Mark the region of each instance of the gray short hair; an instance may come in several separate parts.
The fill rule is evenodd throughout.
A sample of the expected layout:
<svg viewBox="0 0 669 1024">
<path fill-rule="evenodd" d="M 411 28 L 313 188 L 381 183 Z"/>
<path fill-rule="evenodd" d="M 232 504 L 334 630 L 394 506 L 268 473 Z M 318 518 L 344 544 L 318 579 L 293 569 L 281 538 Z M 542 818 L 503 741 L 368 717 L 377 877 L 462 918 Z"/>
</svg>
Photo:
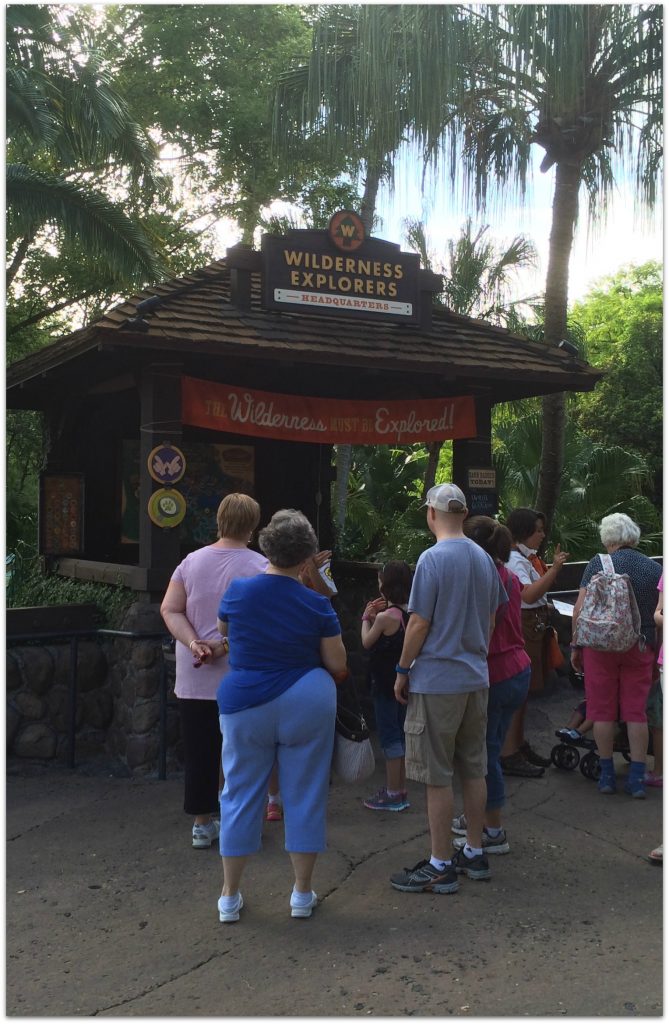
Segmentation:
<svg viewBox="0 0 669 1024">
<path fill-rule="evenodd" d="M 603 518 L 599 526 L 601 540 L 604 546 L 615 545 L 623 545 L 637 547 L 641 534 L 640 528 L 630 517 L 623 513 L 613 513 Z"/>
<path fill-rule="evenodd" d="M 258 541 L 260 549 L 274 566 L 285 569 L 294 567 L 315 554 L 318 550 L 318 540 L 310 522 L 302 512 L 292 509 L 282 509 L 275 513 L 268 524 L 259 534 Z"/>
</svg>

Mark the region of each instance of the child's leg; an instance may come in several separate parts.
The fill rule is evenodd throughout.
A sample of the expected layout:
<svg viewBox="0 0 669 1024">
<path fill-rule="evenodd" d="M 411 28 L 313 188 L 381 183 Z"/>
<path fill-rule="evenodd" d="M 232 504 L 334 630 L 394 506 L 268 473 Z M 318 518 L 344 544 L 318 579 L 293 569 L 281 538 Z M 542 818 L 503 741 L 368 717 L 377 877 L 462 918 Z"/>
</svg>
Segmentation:
<svg viewBox="0 0 669 1024">
<path fill-rule="evenodd" d="M 403 791 L 405 782 L 404 767 L 404 756 L 386 760 L 386 788 L 390 793 Z"/>
<path fill-rule="evenodd" d="M 386 758 L 387 792 L 402 792 L 406 791 L 404 722 L 406 715 L 406 707 L 392 698 L 392 704 L 389 709 L 389 716 L 392 720 L 392 724 L 389 728 L 386 738 L 387 745 L 384 751 Z"/>
<path fill-rule="evenodd" d="M 571 716 L 567 724 L 566 728 L 579 730 L 582 733 L 591 728 L 593 723 L 589 722 L 586 728 L 587 716 L 586 701 L 582 700 L 573 711 Z"/>
</svg>

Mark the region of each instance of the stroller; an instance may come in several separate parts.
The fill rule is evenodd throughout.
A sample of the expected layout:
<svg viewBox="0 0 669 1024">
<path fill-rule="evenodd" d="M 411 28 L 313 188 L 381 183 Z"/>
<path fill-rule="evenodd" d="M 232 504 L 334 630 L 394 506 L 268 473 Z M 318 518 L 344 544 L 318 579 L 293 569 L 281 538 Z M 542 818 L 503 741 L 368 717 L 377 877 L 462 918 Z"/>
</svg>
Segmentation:
<svg viewBox="0 0 669 1024">
<path fill-rule="evenodd" d="M 600 760 L 594 739 L 589 739 L 585 737 L 575 740 L 565 735 L 563 730 L 556 730 L 555 735 L 561 741 L 553 747 L 550 755 L 552 763 L 558 768 L 567 771 L 572 771 L 580 766 L 581 773 L 587 778 L 597 782 L 601 774 Z M 613 751 L 621 754 L 627 762 L 631 761 L 629 742 L 626 724 L 619 721 L 617 734 L 614 740 Z M 652 737 L 649 737 L 648 753 L 652 754 Z M 585 754 L 581 755 L 579 748 L 587 750 Z"/>
</svg>

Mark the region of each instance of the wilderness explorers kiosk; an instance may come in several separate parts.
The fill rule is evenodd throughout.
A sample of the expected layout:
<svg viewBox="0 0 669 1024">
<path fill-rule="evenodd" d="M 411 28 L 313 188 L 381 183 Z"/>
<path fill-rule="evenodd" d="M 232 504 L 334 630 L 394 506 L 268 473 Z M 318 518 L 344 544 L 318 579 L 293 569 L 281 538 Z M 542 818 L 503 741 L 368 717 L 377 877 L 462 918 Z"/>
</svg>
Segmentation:
<svg viewBox="0 0 669 1024">
<path fill-rule="evenodd" d="M 366 236 L 360 217 L 350 210 L 335 213 L 327 231 L 297 230 L 283 236 L 264 235 L 260 252 L 238 244 L 224 258 L 185 277 L 161 283 L 111 309 L 96 322 L 9 366 L 7 407 L 43 412 L 46 461 L 40 489 L 40 551 L 59 574 L 128 585 L 150 601 L 160 599 L 175 565 L 188 551 L 216 539 L 216 508 L 224 494 L 237 490 L 254 495 L 261 505 L 263 523 L 281 506 L 300 507 L 314 524 L 323 548 L 333 543 L 330 495 L 333 444 L 403 444 L 454 439 L 454 479 L 463 489 L 473 510 L 494 514 L 498 502 L 491 459 L 490 414 L 494 403 L 555 392 L 592 390 L 601 374 L 566 352 L 534 343 L 480 320 L 457 315 L 434 301 L 442 279 L 419 266 L 419 257 L 390 242 Z"/>
</svg>

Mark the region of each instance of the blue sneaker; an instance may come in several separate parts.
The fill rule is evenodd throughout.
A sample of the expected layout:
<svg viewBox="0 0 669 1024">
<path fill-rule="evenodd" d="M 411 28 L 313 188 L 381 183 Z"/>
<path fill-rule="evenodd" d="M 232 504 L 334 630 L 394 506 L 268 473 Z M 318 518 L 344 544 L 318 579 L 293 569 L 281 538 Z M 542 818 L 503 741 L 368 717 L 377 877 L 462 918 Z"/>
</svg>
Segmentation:
<svg viewBox="0 0 669 1024">
<path fill-rule="evenodd" d="M 384 810 L 398 812 L 410 807 L 406 791 L 404 791 L 397 795 L 390 796 L 384 786 L 375 794 L 364 800 L 363 804 L 366 808 L 374 810 Z"/>
<path fill-rule="evenodd" d="M 636 799 L 646 799 L 646 791 L 643 777 L 628 777 L 624 785 L 625 792 Z"/>
<path fill-rule="evenodd" d="M 617 790 L 616 781 L 615 777 L 608 774 L 602 774 L 597 783 L 599 792 L 605 795 L 615 794 Z"/>
</svg>

